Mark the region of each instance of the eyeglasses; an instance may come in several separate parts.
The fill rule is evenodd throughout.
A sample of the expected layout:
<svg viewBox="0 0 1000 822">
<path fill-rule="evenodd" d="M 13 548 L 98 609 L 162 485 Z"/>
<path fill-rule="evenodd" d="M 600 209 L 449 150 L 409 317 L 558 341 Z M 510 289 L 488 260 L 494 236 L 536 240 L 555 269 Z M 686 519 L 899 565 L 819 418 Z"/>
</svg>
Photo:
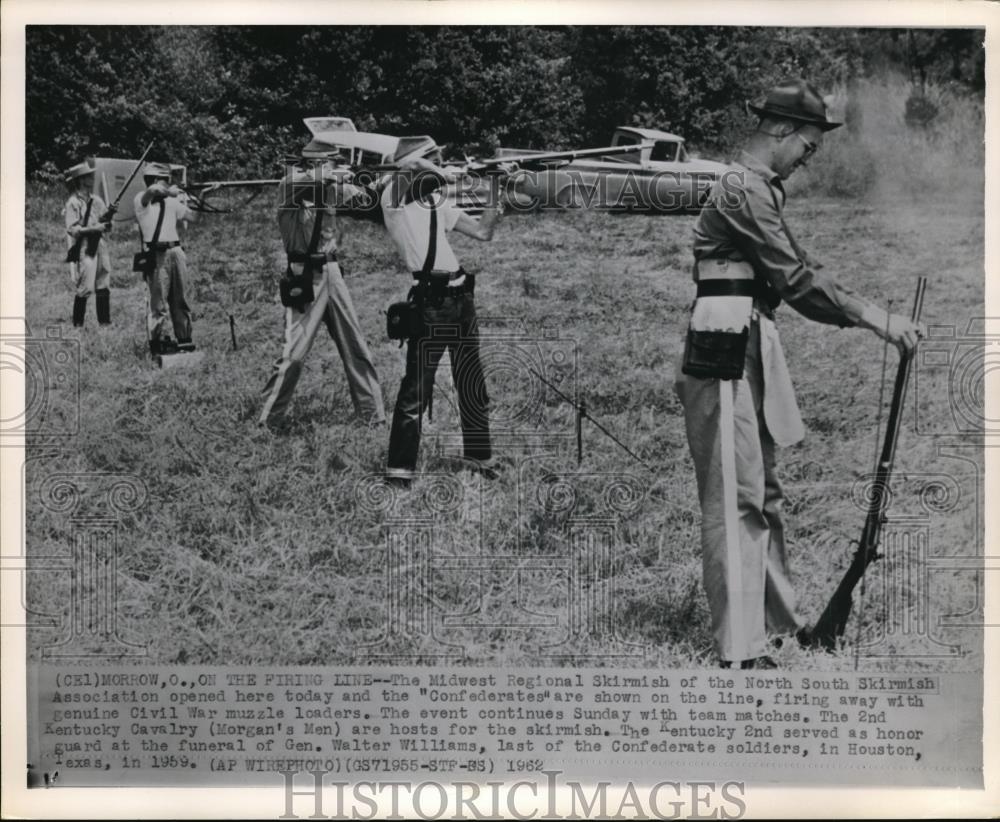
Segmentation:
<svg viewBox="0 0 1000 822">
<path fill-rule="evenodd" d="M 805 152 L 802 159 L 810 158 L 818 149 L 818 145 L 808 140 L 798 132 L 794 132 L 796 137 L 801 140 L 805 147 Z"/>
</svg>

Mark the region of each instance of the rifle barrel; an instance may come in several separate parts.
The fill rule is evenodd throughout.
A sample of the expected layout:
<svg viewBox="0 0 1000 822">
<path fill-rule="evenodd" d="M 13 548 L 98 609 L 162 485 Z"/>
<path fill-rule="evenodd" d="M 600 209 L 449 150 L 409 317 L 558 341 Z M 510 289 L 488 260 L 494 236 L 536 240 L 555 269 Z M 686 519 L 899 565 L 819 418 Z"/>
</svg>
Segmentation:
<svg viewBox="0 0 1000 822">
<path fill-rule="evenodd" d="M 125 192 L 142 167 L 145 159 L 153 147 L 153 140 L 148 145 L 131 173 L 120 190 L 112 206 L 116 210 Z"/>
</svg>

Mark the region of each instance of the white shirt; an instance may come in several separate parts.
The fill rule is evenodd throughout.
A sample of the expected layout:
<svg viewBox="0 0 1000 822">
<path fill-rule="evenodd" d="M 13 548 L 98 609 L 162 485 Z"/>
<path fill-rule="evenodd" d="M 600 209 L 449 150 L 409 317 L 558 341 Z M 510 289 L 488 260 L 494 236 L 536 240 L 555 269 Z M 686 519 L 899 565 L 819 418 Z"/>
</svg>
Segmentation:
<svg viewBox="0 0 1000 822">
<path fill-rule="evenodd" d="M 134 202 L 135 216 L 140 228 L 144 242 L 148 243 L 152 241 L 160 210 L 159 202 L 164 203 L 165 213 L 157 242 L 174 242 L 179 240 L 177 229 L 177 221 L 190 217 L 191 213 L 187 205 L 187 198 L 173 197 L 167 197 L 160 201 L 150 200 L 148 207 L 142 204 L 143 191 L 136 195 Z"/>
<path fill-rule="evenodd" d="M 414 201 L 403 205 L 393 206 L 393 186 L 389 185 L 382 194 L 381 201 L 385 226 L 410 272 L 418 272 L 423 269 L 428 250 L 430 235 L 430 218 L 431 210 L 426 203 Z M 437 222 L 437 235 L 435 259 L 432 263 L 431 271 L 452 273 L 459 270 L 460 265 L 447 239 L 446 232 L 454 228 L 462 212 L 446 199 L 443 192 L 439 191 L 433 195 L 436 204 Z"/>
</svg>

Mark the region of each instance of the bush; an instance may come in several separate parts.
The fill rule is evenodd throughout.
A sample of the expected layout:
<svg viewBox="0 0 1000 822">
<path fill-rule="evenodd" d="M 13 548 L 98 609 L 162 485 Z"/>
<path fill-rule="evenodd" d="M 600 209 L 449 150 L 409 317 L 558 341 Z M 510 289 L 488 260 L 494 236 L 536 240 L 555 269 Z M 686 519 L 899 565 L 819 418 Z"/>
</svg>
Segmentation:
<svg viewBox="0 0 1000 822">
<path fill-rule="evenodd" d="M 924 93 L 914 91 L 907 100 L 905 108 L 905 121 L 910 126 L 926 127 L 938 116 L 938 108 Z"/>
</svg>

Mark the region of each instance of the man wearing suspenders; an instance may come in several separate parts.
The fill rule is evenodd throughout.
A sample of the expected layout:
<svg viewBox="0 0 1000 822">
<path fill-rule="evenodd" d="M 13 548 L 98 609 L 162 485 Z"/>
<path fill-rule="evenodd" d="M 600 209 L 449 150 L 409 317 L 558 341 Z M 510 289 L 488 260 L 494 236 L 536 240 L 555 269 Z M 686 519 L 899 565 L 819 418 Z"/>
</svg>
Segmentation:
<svg viewBox="0 0 1000 822">
<path fill-rule="evenodd" d="M 187 259 L 180 242 L 177 227 L 178 221 L 193 218 L 183 191 L 176 186 L 170 185 L 171 168 L 165 164 L 150 162 L 144 170 L 143 177 L 146 189 L 137 194 L 134 200 L 135 217 L 139 227 L 143 251 L 147 260 L 143 274 L 148 287 L 147 335 L 152 356 L 194 351 L 191 311 L 185 297 L 187 273 Z M 175 336 L 169 336 L 168 318 Z"/>
<path fill-rule="evenodd" d="M 337 260 L 338 237 L 335 207 L 339 199 L 348 200 L 361 190 L 351 184 L 324 177 L 324 166 L 294 167 L 279 183 L 277 222 L 289 264 L 281 285 L 282 302 L 285 306 L 285 345 L 263 390 L 264 403 L 258 422 L 263 425 L 282 416 L 286 410 L 321 322 L 325 324 L 340 353 L 357 418 L 370 425 L 384 424 L 385 414 L 380 385 L 374 363 Z"/>
<path fill-rule="evenodd" d="M 804 81 L 793 78 L 772 89 L 762 107 L 750 107 L 761 119 L 732 168 L 716 185 L 697 222 L 694 242 L 696 297 L 675 385 L 684 410 L 688 442 L 695 466 L 702 517 L 701 535 L 704 583 L 710 606 L 715 645 L 722 667 L 761 668 L 776 667 L 767 653 L 767 634 L 795 634 L 802 626 L 789 576 L 780 513 L 783 493 L 776 474 L 775 449 L 802 440 L 804 430 L 773 318 L 775 309 L 782 300 L 811 320 L 843 327 L 862 326 L 908 351 L 914 347 L 923 329 L 902 315 L 889 314 L 819 270 L 791 236 L 783 219 L 784 191 L 781 184 L 820 146 L 824 133 L 841 125 L 828 120 L 820 93 Z"/>
<path fill-rule="evenodd" d="M 421 430 L 421 419 L 432 395 L 436 369 L 445 350 L 449 352 L 463 435 L 463 452 L 471 467 L 490 477 L 496 476 L 496 466 L 492 458 L 486 386 L 481 362 L 474 299 L 474 276 L 464 271 L 451 248 L 445 232 L 454 230 L 482 241 L 491 241 L 502 211 L 500 204 L 486 210 L 478 221 L 447 202 L 439 183 L 449 178 L 435 163 L 441 162 L 440 148 L 429 138 L 404 144 L 393 159 L 402 170 L 393 173 L 381 196 L 385 226 L 414 282 L 410 293 L 422 320 L 422 331 L 407 340 L 406 364 L 393 415 L 387 461 L 387 475 L 390 481 L 406 486 L 415 476 Z"/>
</svg>

